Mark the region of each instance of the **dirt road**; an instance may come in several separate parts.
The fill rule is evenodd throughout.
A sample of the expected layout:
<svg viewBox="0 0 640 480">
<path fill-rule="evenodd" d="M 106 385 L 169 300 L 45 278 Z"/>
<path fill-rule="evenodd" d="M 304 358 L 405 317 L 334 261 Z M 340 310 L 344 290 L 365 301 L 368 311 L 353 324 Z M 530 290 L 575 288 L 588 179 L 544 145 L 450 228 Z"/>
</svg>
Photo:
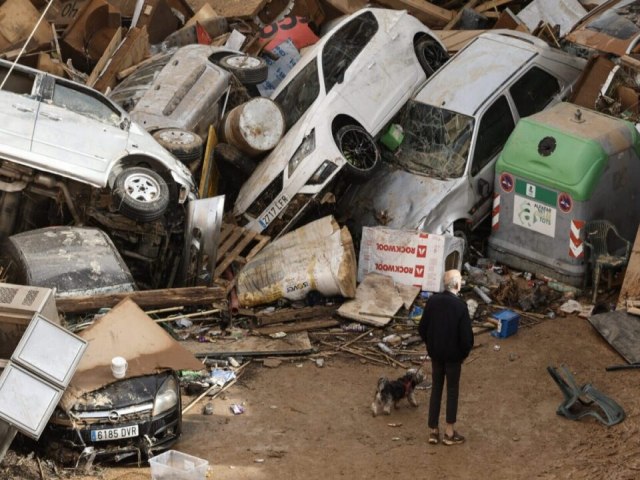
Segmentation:
<svg viewBox="0 0 640 480">
<path fill-rule="evenodd" d="M 469 438 L 464 445 L 452 447 L 427 445 L 426 412 L 430 389 L 418 392 L 420 405 L 416 410 L 405 403 L 390 415 L 373 418 L 369 409 L 378 376 L 399 376 L 402 370 L 375 366 L 342 354 L 328 357 L 323 368 L 310 361 L 286 362 L 276 368 L 265 368 L 256 362 L 223 399 L 214 399 L 214 415 L 204 416 L 199 406 L 184 417 L 184 435 L 175 449 L 207 459 L 212 466 L 209 478 L 219 480 L 260 479 L 387 479 L 394 478 L 501 479 L 596 479 L 631 479 L 640 477 L 640 397 L 638 393 L 640 370 L 605 372 L 605 366 L 624 362 L 585 320 L 575 317 L 548 319 L 507 339 L 497 340 L 485 333 L 475 338 L 482 345 L 474 350 L 463 368 L 458 429 Z M 563 396 L 546 371 L 547 365 L 568 364 L 580 384 L 589 382 L 624 406 L 628 417 L 617 426 L 605 427 L 590 417 L 572 422 L 554 413 Z M 92 478 L 136 480 L 149 470 L 105 469 Z M 235 402 L 244 405 L 245 413 L 234 416 L 228 407 Z"/>
</svg>

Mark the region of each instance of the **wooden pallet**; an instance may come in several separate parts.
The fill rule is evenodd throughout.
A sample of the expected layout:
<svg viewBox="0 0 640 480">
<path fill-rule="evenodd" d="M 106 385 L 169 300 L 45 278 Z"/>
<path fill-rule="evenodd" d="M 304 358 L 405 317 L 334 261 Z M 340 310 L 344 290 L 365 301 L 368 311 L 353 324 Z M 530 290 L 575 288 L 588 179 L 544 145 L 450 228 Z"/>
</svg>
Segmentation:
<svg viewBox="0 0 640 480">
<path fill-rule="evenodd" d="M 220 240 L 217 252 L 216 267 L 214 273 L 214 279 L 219 279 L 227 268 L 235 262 L 244 265 L 260 251 L 270 240 L 270 236 L 261 235 L 256 232 L 237 226 L 223 223 L 221 229 Z"/>
</svg>

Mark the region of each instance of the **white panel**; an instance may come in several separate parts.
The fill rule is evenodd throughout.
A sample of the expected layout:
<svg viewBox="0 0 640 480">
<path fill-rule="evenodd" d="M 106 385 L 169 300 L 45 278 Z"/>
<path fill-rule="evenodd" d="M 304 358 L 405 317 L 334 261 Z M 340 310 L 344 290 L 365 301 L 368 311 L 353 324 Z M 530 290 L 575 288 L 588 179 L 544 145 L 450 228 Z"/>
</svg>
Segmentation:
<svg viewBox="0 0 640 480">
<path fill-rule="evenodd" d="M 17 428 L 23 433 L 35 439 L 39 438 L 62 394 L 63 390 L 48 384 L 31 374 L 10 363 L 0 376 L 0 418 Z"/>
<path fill-rule="evenodd" d="M 87 342 L 61 327 L 49 321 L 42 316 L 37 314 L 33 318 L 12 356 L 12 360 L 22 366 L 61 387 L 66 388 L 87 346 Z"/>
</svg>

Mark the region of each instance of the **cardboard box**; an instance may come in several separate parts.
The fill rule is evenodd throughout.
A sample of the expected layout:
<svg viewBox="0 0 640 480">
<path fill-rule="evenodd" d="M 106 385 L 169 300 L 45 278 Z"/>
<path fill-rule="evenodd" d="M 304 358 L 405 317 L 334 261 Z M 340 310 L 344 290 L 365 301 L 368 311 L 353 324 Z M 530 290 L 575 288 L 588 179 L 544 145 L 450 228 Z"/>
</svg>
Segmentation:
<svg viewBox="0 0 640 480">
<path fill-rule="evenodd" d="M 461 239 L 450 236 L 431 234 L 414 230 L 400 230 L 381 227 L 363 227 L 358 268 L 358 282 L 362 280 L 367 273 L 376 272 L 389 276 L 399 283 L 417 286 L 424 291 L 443 291 L 443 275 L 445 270 L 452 268 L 460 269 L 463 249 L 463 243 Z"/>
</svg>

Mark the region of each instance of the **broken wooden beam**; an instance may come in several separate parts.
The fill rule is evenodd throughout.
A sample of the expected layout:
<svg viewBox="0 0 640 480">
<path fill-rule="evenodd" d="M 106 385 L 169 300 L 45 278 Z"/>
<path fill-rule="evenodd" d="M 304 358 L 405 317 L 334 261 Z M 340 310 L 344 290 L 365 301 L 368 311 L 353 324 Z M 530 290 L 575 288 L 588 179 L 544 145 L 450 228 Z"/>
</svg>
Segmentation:
<svg viewBox="0 0 640 480">
<path fill-rule="evenodd" d="M 264 326 L 279 323 L 303 320 L 307 320 L 320 317 L 332 317 L 339 306 L 316 306 L 314 307 L 306 307 L 298 309 L 284 309 L 268 313 L 260 313 L 256 315 L 257 325 Z"/>
<path fill-rule="evenodd" d="M 100 294 L 87 296 L 67 297 L 56 297 L 56 303 L 59 311 L 63 313 L 81 313 L 106 308 L 111 308 L 126 298 L 130 298 L 142 308 L 161 308 L 180 305 L 187 306 L 212 304 L 225 298 L 224 288 L 216 287 L 189 287 L 185 288 L 179 288 L 148 290 L 110 294 Z"/>
<path fill-rule="evenodd" d="M 339 321 L 332 319 L 323 319 L 319 320 L 312 320 L 283 325 L 275 325 L 253 329 L 252 332 L 264 335 L 268 335 L 280 332 L 289 333 L 305 331 L 317 329 L 331 328 L 340 325 Z"/>
</svg>

